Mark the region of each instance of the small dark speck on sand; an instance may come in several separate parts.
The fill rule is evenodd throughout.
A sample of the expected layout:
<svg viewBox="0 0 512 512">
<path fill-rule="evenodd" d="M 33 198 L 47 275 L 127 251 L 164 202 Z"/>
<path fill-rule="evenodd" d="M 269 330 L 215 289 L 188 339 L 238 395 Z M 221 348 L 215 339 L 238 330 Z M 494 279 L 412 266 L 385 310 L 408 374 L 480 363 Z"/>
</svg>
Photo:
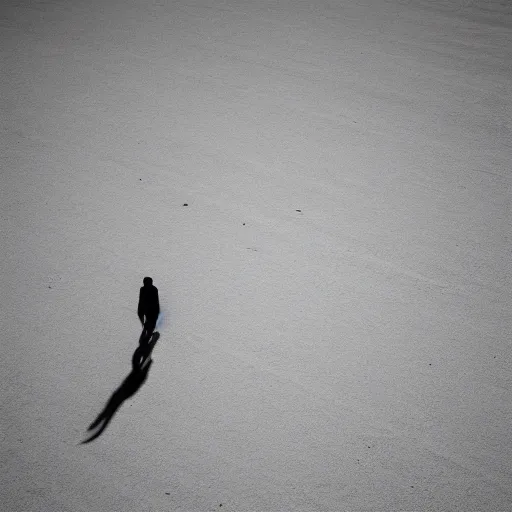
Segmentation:
<svg viewBox="0 0 512 512">
<path fill-rule="evenodd" d="M 188 206 L 188 203 L 184 203 L 183 206 Z"/>
<path fill-rule="evenodd" d="M 165 492 L 166 495 L 170 495 L 170 493 L 169 492 Z"/>
<path fill-rule="evenodd" d="M 301 212 L 301 210 L 299 209 L 297 209 L 296 212 Z"/>
</svg>

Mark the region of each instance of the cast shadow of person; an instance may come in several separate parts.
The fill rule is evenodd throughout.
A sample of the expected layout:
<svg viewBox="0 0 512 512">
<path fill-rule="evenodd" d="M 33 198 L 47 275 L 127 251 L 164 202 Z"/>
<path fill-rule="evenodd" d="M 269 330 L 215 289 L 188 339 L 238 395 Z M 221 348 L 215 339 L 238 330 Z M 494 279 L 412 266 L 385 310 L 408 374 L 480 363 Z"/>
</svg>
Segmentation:
<svg viewBox="0 0 512 512">
<path fill-rule="evenodd" d="M 159 333 L 155 332 L 151 338 L 147 343 L 140 344 L 135 351 L 132 358 L 132 371 L 124 380 L 117 390 L 114 392 L 102 411 L 87 429 L 90 434 L 88 438 L 81 442 L 81 444 L 86 444 L 98 438 L 103 432 L 111 421 L 113 417 L 124 401 L 131 397 L 137 392 L 147 379 L 149 370 L 152 364 L 151 353 L 154 346 L 159 337 Z"/>
</svg>

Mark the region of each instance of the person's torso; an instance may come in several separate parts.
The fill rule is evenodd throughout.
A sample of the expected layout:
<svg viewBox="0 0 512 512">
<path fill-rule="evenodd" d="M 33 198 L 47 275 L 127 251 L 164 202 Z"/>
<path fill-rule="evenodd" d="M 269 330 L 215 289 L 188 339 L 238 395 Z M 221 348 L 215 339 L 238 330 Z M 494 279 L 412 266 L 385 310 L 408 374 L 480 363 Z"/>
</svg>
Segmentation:
<svg viewBox="0 0 512 512">
<path fill-rule="evenodd" d="M 141 301 L 144 309 L 149 310 L 158 310 L 159 306 L 158 295 L 158 291 L 156 287 L 153 286 L 149 287 L 141 287 Z"/>
</svg>

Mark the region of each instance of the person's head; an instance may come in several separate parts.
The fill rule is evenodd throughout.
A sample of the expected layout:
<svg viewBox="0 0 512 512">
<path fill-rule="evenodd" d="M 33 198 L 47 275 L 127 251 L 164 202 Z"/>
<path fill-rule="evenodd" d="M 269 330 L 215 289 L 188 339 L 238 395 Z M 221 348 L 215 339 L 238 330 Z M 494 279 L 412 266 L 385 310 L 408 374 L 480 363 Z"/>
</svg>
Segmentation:
<svg viewBox="0 0 512 512">
<path fill-rule="evenodd" d="M 151 277 L 145 277 L 143 280 L 144 286 L 148 287 L 152 285 L 153 281 Z"/>
</svg>

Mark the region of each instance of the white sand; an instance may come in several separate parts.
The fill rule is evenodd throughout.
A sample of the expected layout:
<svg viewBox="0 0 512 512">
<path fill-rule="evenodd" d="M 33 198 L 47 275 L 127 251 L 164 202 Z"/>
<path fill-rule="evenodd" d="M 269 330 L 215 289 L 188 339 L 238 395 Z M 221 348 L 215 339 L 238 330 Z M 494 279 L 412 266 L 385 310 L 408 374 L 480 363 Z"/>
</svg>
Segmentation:
<svg viewBox="0 0 512 512">
<path fill-rule="evenodd" d="M 54 2 L 5 0 L 1 9 L 1 203 L 2 377 L 0 510 L 5 511 L 413 511 L 512 511 L 511 230 L 512 7 L 500 0 L 349 0 L 334 2 L 222 0 Z M 81 446 L 87 428 L 130 371 L 130 360 L 141 330 L 135 311 L 143 276 L 152 276 L 161 298 L 160 337 L 146 383 L 119 410 L 98 440 Z"/>
</svg>

